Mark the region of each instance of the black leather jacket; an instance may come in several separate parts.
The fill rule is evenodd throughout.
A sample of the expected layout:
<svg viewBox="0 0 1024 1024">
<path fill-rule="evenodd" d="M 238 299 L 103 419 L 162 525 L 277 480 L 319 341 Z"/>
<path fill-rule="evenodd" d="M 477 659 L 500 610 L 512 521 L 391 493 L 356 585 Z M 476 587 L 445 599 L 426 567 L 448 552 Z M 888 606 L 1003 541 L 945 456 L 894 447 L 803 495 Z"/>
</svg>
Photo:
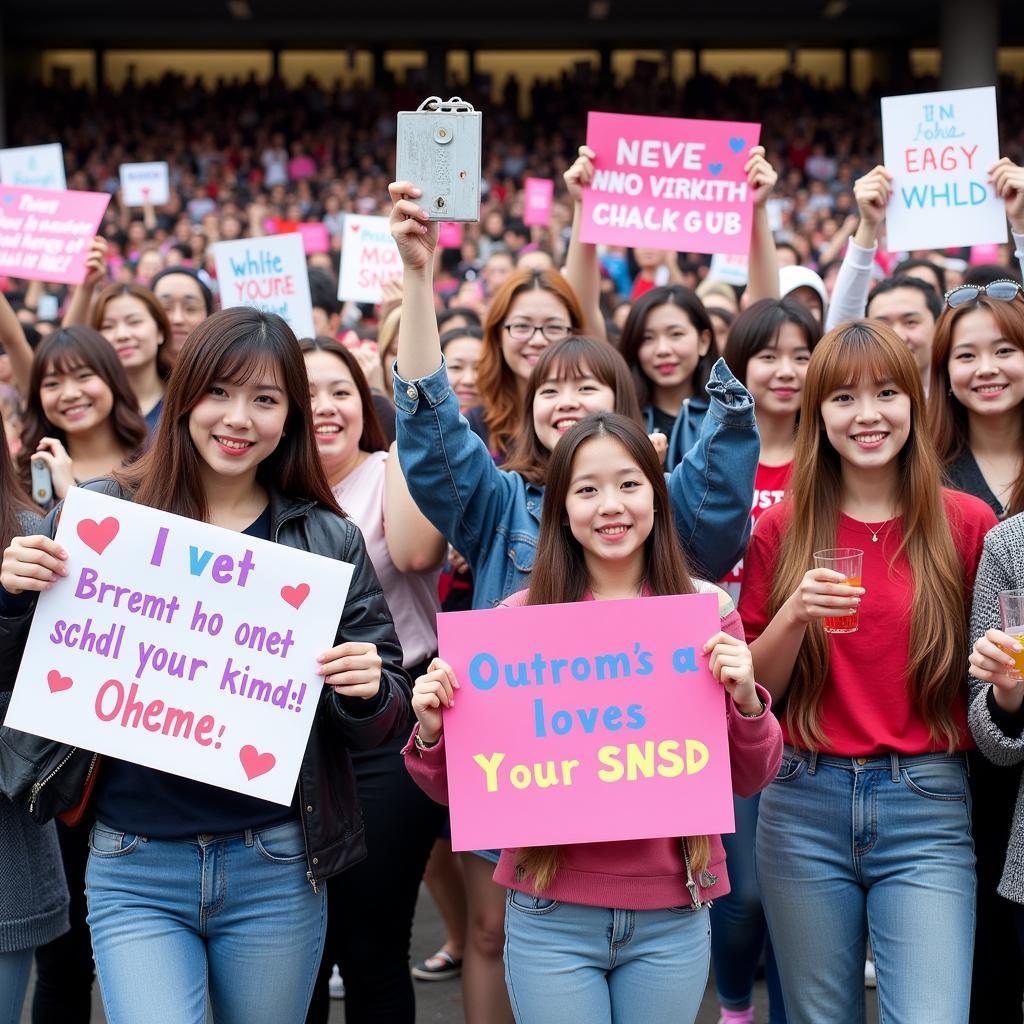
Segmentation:
<svg viewBox="0 0 1024 1024">
<path fill-rule="evenodd" d="M 354 641 L 374 643 L 383 662 L 379 697 L 369 700 L 338 697 L 330 687 L 324 687 L 298 779 L 298 800 L 307 856 L 307 877 L 315 891 L 321 881 L 348 868 L 366 856 L 364 828 L 349 751 L 375 748 L 403 731 L 408 722 L 410 683 L 402 667 L 402 654 L 389 609 L 357 526 L 310 501 L 293 499 L 270 492 L 271 539 L 282 544 L 351 563 L 355 568 L 335 642 Z M 43 823 L 79 803 L 86 783 L 97 763 L 96 754 L 4 727 L 0 729 L 0 790 L 13 801 L 25 801 L 33 818 Z M 12 690 L 32 619 L 32 611 L 18 617 L 0 618 L 0 690 Z M 126 496 L 111 479 L 87 484 L 89 488 L 121 498 Z M 51 513 L 44 529 L 55 533 L 55 513 Z"/>
</svg>

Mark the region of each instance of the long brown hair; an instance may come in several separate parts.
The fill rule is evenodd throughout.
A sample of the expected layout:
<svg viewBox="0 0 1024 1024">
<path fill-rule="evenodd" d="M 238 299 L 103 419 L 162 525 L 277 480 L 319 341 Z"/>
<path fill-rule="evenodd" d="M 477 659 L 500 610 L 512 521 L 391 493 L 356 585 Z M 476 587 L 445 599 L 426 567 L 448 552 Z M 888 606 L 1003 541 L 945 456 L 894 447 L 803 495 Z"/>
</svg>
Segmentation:
<svg viewBox="0 0 1024 1024">
<path fill-rule="evenodd" d="M 548 291 L 564 304 L 573 333 L 581 331 L 584 319 L 581 306 L 571 287 L 560 273 L 551 270 L 537 272 L 523 271 L 513 273 L 498 290 L 490 305 L 484 327 L 484 346 L 477 372 L 477 387 L 484 409 L 484 418 L 489 434 L 489 444 L 492 450 L 504 455 L 508 452 L 517 432 L 523 412 L 517 377 L 505 361 L 502 348 L 505 321 L 515 299 L 525 291 L 536 289 Z"/>
<path fill-rule="evenodd" d="M 952 751 L 959 738 L 951 710 L 963 684 L 963 672 L 968 651 L 963 569 L 955 548 L 941 488 L 941 468 L 928 433 L 921 377 L 904 343 L 892 330 L 875 320 L 845 323 L 826 334 L 814 349 L 806 374 L 788 503 L 789 519 L 774 575 L 769 604 L 773 616 L 798 587 L 817 550 L 835 547 L 843 490 L 840 457 L 827 439 L 819 409 L 832 391 L 862 379 L 893 385 L 911 398 L 911 432 L 898 457 L 903 539 L 891 561 L 906 555 L 914 588 L 911 610 L 910 645 L 907 658 L 910 694 L 929 728 L 933 742 L 944 742 Z M 829 670 L 829 646 L 821 622 L 809 625 L 795 665 L 784 708 L 786 727 L 802 746 L 817 750 L 829 742 L 818 717 Z"/>
<path fill-rule="evenodd" d="M 24 532 L 19 517 L 19 513 L 31 513 L 40 514 L 39 508 L 33 505 L 25 493 L 16 473 L 7 444 L 3 439 L 3 418 L 0 414 L 0 492 L 0 542 L 6 549 L 13 537 Z"/>
<path fill-rule="evenodd" d="M 126 373 L 112 346 L 95 330 L 80 325 L 56 330 L 42 341 L 34 353 L 21 435 L 22 445 L 17 457 L 18 472 L 23 488 L 31 490 L 31 459 L 43 437 L 55 437 L 66 448 L 70 448 L 67 434 L 49 421 L 44 412 L 41 400 L 41 382 L 49 373 L 71 373 L 84 367 L 95 373 L 108 386 L 113 398 L 110 421 L 117 443 L 129 457 L 142 446 L 147 437 L 148 429 L 128 380 Z"/>
<path fill-rule="evenodd" d="M 299 344 L 302 353 L 324 352 L 336 357 L 345 365 L 357 389 L 361 402 L 363 424 L 358 446 L 360 450 L 367 452 L 388 451 L 389 445 L 372 400 L 372 394 L 361 367 L 352 353 L 336 340 L 325 336 L 300 339 Z"/>
<path fill-rule="evenodd" d="M 175 356 L 169 343 L 172 336 L 172 328 L 166 312 L 151 290 L 133 283 L 112 284 L 103 289 L 97 297 L 91 313 L 91 327 L 100 332 L 107 306 L 111 301 L 125 296 L 134 298 L 142 303 L 155 323 L 161 338 L 157 351 L 156 365 L 158 374 L 162 381 L 167 382 L 174 367 Z"/>
<path fill-rule="evenodd" d="M 609 343 L 588 337 L 571 336 L 554 343 L 544 350 L 531 372 L 526 389 L 525 410 L 512 444 L 510 456 L 502 468 L 519 473 L 532 483 L 543 485 L 546 479 L 551 452 L 542 444 L 536 432 L 532 411 L 535 394 L 544 382 L 553 378 L 560 380 L 580 378 L 588 374 L 612 389 L 615 395 L 615 412 L 642 426 L 643 420 L 628 368 L 622 357 Z"/>
<path fill-rule="evenodd" d="M 257 478 L 264 487 L 287 497 L 312 500 L 341 515 L 328 483 L 316 447 L 305 365 L 299 345 L 287 323 L 280 316 L 247 307 L 236 307 L 215 312 L 198 326 L 184 343 L 167 388 L 164 409 L 153 445 L 139 461 L 115 476 L 139 503 L 201 521 L 208 520 L 208 506 L 201 476 L 201 461 L 190 435 L 189 416 L 217 379 L 240 385 L 253 378 L 263 366 L 272 365 L 289 403 L 284 431 L 275 451 L 258 466 Z"/>
<path fill-rule="evenodd" d="M 1011 302 L 992 300 L 981 294 L 976 301 L 956 308 L 946 308 L 938 320 L 934 334 L 928 403 L 930 429 L 942 463 L 947 466 L 961 456 L 969 445 L 969 419 L 967 410 L 952 392 L 949 375 L 949 363 L 957 323 L 963 315 L 981 308 L 991 314 L 1002 337 L 1024 351 L 1024 300 L 1019 295 Z M 1007 507 L 1007 515 L 1014 515 L 1024 510 L 1024 473 L 1020 473 L 1014 485 Z M 1024 403 L 1020 403 L 1019 412 L 1024 418 Z"/>
<path fill-rule="evenodd" d="M 645 585 L 652 595 L 690 594 L 696 591 L 673 525 L 671 506 L 661 462 L 643 428 L 633 419 L 613 413 L 601 412 L 585 417 L 561 438 L 551 456 L 537 548 L 527 601 L 530 606 L 580 601 L 590 584 L 583 549 L 564 520 L 575 457 L 582 446 L 595 438 L 610 437 L 619 442 L 647 479 L 653 488 L 653 526 L 645 542 Z M 521 848 L 517 855 L 519 864 L 540 892 L 551 883 L 560 859 L 560 846 Z M 707 836 L 686 838 L 692 869 L 698 875 L 710 861 L 710 846 Z"/>
</svg>

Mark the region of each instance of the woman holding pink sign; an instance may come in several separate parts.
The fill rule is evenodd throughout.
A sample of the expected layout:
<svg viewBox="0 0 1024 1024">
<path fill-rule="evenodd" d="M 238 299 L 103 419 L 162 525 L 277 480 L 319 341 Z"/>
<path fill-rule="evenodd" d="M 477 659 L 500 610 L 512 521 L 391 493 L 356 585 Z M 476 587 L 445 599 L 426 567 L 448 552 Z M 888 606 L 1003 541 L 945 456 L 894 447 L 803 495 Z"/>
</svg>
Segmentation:
<svg viewBox="0 0 1024 1024">
<path fill-rule="evenodd" d="M 871 939 L 882 1019 L 960 1024 L 967 1019 L 975 922 L 975 876 L 965 752 L 970 747 L 963 668 L 967 653 L 967 609 L 984 536 L 996 519 L 981 500 L 941 488 L 941 472 L 928 431 L 920 373 L 904 342 L 889 328 L 875 321 L 856 321 L 834 329 L 819 342 L 808 363 L 789 496 L 760 516 L 746 554 L 740 604 L 758 675 L 779 703 L 787 745 L 778 777 L 761 795 L 756 845 L 757 873 L 791 1024 L 861 1024 L 864 1014 L 863 951 Z"/>
<path fill-rule="evenodd" d="M 332 648 L 317 657 L 323 685 L 290 807 L 23 734 L 5 737 L 22 755 L 4 762 L 3 788 L 13 799 L 31 796 L 35 816 L 43 821 L 70 808 L 84 814 L 86 802 L 95 814 L 86 879 L 91 935 L 107 1019 L 112 1024 L 167 1020 L 203 1024 L 209 999 L 218 1024 L 244 1024 L 256 1019 L 291 1024 L 303 1022 L 322 952 L 326 922 L 325 880 L 366 857 L 365 839 L 349 751 L 379 746 L 397 734 L 408 720 L 407 678 L 392 620 L 359 531 L 338 509 L 317 454 L 305 366 L 299 345 L 283 319 L 247 307 L 214 313 L 190 337 L 168 385 L 166 407 L 154 445 L 131 468 L 90 486 L 104 493 L 253 537 L 351 563 L 355 568 Z M 67 584 L 66 554 L 52 538 L 57 513 L 46 522 L 49 534 L 15 538 L 4 553 L 0 581 L 10 600 L 23 603 L 22 614 L 3 620 L 1 662 L 16 666 L 31 620 L 34 593 Z"/>
<path fill-rule="evenodd" d="M 507 890 L 504 952 L 506 983 L 518 1024 L 554 1024 L 576 1019 L 595 1024 L 683 1024 L 695 1020 L 707 981 L 710 950 L 709 902 L 729 891 L 720 837 L 703 835 L 504 850 L 493 878 Z M 670 500 L 657 455 L 640 425 L 625 417 L 602 411 L 581 419 L 552 451 L 536 563 L 529 587 L 501 603 L 507 607 L 601 600 L 635 600 L 656 594 L 716 593 L 721 627 L 702 647 L 713 675 L 726 691 L 729 755 L 734 789 L 746 797 L 766 786 L 779 762 L 782 738 L 767 692 L 755 684 L 752 661 L 733 602 L 723 590 L 691 577 L 670 521 Z M 450 665 L 437 658 L 416 682 L 412 702 L 419 724 L 404 752 L 410 773 L 435 800 L 448 801 L 443 711 L 453 704 L 458 684 Z"/>
</svg>

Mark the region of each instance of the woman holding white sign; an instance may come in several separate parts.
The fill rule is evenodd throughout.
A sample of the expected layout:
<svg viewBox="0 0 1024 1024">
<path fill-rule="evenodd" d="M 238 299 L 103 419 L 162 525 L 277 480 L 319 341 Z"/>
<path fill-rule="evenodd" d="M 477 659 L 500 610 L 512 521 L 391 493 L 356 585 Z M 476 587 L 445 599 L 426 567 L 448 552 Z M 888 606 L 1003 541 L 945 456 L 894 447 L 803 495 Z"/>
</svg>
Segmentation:
<svg viewBox="0 0 1024 1024">
<path fill-rule="evenodd" d="M 756 843 L 756 870 L 791 1024 L 861 1024 L 864 1015 L 863 952 L 869 938 L 873 950 L 882 1020 L 961 1024 L 967 1020 L 975 920 L 975 878 L 965 751 L 971 744 L 966 715 L 967 608 L 982 544 L 996 517 L 978 498 L 941 488 L 941 470 L 929 436 L 920 373 L 907 347 L 891 329 L 875 321 L 855 321 L 832 330 L 816 346 L 807 367 L 789 495 L 760 516 L 746 554 L 740 604 L 758 676 L 780 704 L 787 745 L 777 779 L 761 794 Z M 840 573 L 821 564 L 838 547 L 860 559 Z"/>
<path fill-rule="evenodd" d="M 728 891 L 725 857 L 718 835 L 631 840 L 627 834 L 621 841 L 503 850 L 494 879 L 507 889 L 505 967 L 508 990 L 518 1024 L 558 1024 L 572 1019 L 592 1024 L 683 1024 L 694 1021 L 707 983 L 710 948 L 709 902 Z M 642 428 L 629 418 L 598 412 L 574 425 L 552 452 L 535 569 L 528 588 L 502 602 L 509 607 L 695 593 L 717 594 L 721 628 L 702 647 L 713 675 L 727 692 L 727 724 L 732 782 L 738 795 L 750 796 L 768 784 L 779 763 L 783 737 L 766 692 L 755 684 L 751 658 L 732 599 L 712 584 L 692 579 L 670 522 L 670 501 L 659 461 Z M 453 703 L 458 683 L 450 666 L 438 658 L 414 685 L 413 706 L 419 725 L 405 752 L 410 773 L 436 801 L 448 801 L 443 711 Z"/>
<path fill-rule="evenodd" d="M 113 1024 L 152 1020 L 204 1023 L 208 998 L 218 1024 L 242 1024 L 256 1019 L 299 1024 L 305 1015 L 323 945 L 327 903 L 321 882 L 365 857 L 365 842 L 348 751 L 385 743 L 404 726 L 409 711 L 398 639 L 359 531 L 339 513 L 316 451 L 305 369 L 298 344 L 283 319 L 247 307 L 217 312 L 191 335 L 168 386 L 166 405 L 155 443 L 132 468 L 91 486 L 106 493 L 233 531 L 351 563 L 354 571 L 333 647 L 318 658 L 324 684 L 290 808 L 108 757 L 98 764 L 87 752 L 69 747 L 62 778 L 89 781 L 97 821 L 91 836 L 87 886 L 89 921 L 107 1018 Z M 0 585 L 27 603 L 35 592 L 66 584 L 65 552 L 48 536 L 17 537 L 4 554 Z M 68 786 L 27 779 L 39 785 L 35 797 L 38 816 L 58 814 Z M 31 612 L 8 622 L 1 654 L 13 657 L 31 621 Z"/>
</svg>

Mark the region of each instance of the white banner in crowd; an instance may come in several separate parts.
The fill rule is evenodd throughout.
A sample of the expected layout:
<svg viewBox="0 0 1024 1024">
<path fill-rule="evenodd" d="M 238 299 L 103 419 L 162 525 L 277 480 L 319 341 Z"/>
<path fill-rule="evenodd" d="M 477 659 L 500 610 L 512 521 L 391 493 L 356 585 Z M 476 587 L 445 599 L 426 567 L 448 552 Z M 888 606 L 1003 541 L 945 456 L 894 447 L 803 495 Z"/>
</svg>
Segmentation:
<svg viewBox="0 0 1024 1024">
<path fill-rule="evenodd" d="M 988 183 L 987 169 L 999 159 L 998 120 L 994 86 L 884 98 L 881 103 L 884 163 L 893 178 L 893 193 L 886 213 L 887 245 L 889 252 L 968 246 L 1007 241 L 1005 207 Z"/>
<path fill-rule="evenodd" d="M 339 280 L 338 296 L 340 300 L 375 304 L 381 302 L 383 283 L 402 276 L 402 263 L 397 246 L 391 235 L 388 218 L 380 216 L 350 215 L 346 216 L 344 225 Z"/>
<path fill-rule="evenodd" d="M 744 254 L 716 254 L 712 256 L 708 276 L 708 280 L 722 281 L 731 285 L 742 287 L 748 284 L 748 271 L 749 257 Z"/>
<path fill-rule="evenodd" d="M 315 659 L 333 646 L 354 568 L 349 564 L 79 488 L 70 489 L 55 537 L 68 553 L 69 576 L 39 597 L 5 724 L 13 728 L 288 806 L 323 688 Z"/>
<path fill-rule="evenodd" d="M 147 201 L 157 207 L 169 201 L 169 171 L 167 162 L 157 161 L 152 162 L 120 164 L 119 170 L 122 199 L 125 205 L 132 207 L 144 206 Z"/>
<path fill-rule="evenodd" d="M 298 338 L 314 337 L 314 330 L 306 258 L 301 234 L 296 233 L 255 238 L 248 238 L 218 243 L 213 247 L 222 308 L 249 306 L 280 315 L 287 321 Z"/>
<path fill-rule="evenodd" d="M 0 183 L 22 187 L 61 190 L 66 189 L 66 183 L 62 145 L 58 143 L 0 150 Z"/>
</svg>

